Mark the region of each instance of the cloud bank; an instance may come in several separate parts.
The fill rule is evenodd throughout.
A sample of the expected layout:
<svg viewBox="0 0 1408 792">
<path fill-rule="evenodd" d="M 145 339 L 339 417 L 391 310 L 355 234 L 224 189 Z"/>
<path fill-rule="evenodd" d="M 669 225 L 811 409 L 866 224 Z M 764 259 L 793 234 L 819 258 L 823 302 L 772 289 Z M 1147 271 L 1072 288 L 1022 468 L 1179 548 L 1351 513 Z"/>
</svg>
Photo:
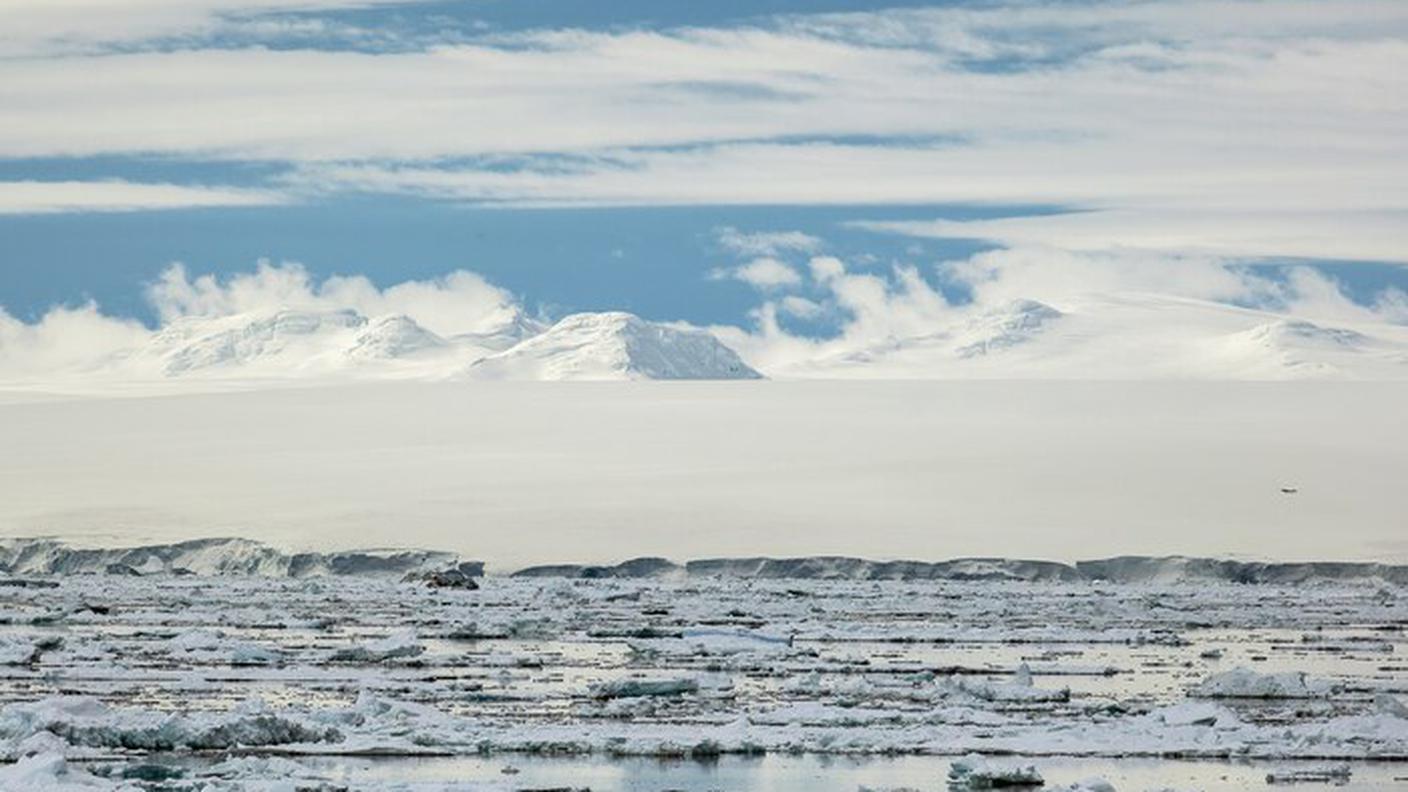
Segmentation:
<svg viewBox="0 0 1408 792">
<path fill-rule="evenodd" d="M 1187 252 L 1405 261 L 1408 202 L 1408 8 L 1394 1 L 1278 2 L 1007 3 L 840 14 L 797 14 L 674 28 L 492 30 L 379 50 L 342 47 L 336 37 L 288 42 L 273 23 L 267 39 L 219 39 L 218 30 L 234 21 L 314 21 L 343 24 L 331 11 L 375 4 L 350 0 L 309 0 L 291 7 L 257 0 L 143 1 L 116 18 L 92 2 L 24 3 L 8 4 L 0 23 L 18 47 L 0 62 L 0 158 L 149 157 L 277 163 L 287 168 L 258 187 L 304 201 L 357 192 L 506 206 L 959 203 L 1044 204 L 1086 211 L 977 226 L 934 225 L 907 230 L 1084 250 L 1119 246 Z M 62 204 L 30 188 L 9 198 L 5 211 L 51 211 Z M 408 2 L 401 13 L 418 20 L 429 10 Z M 775 255 L 763 241 L 754 256 Z"/>
</svg>

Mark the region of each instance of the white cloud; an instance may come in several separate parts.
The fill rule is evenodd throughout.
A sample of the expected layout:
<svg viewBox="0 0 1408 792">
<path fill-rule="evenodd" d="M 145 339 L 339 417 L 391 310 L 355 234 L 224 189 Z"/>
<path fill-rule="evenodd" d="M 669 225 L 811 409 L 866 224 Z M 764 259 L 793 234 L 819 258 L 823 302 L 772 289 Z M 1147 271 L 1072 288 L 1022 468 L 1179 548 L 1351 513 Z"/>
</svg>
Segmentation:
<svg viewBox="0 0 1408 792">
<path fill-rule="evenodd" d="M 845 274 L 846 266 L 840 259 L 833 256 L 819 256 L 812 258 L 809 262 L 809 269 L 813 278 L 820 282 L 827 282 L 839 278 Z"/>
<path fill-rule="evenodd" d="M 813 253 L 819 251 L 823 246 L 823 241 L 818 237 L 799 231 L 787 231 L 743 232 L 731 226 L 725 226 L 715 230 L 715 236 L 719 245 L 729 251 L 742 256 L 776 256 L 789 252 Z"/>
<path fill-rule="evenodd" d="M 236 274 L 223 279 L 209 274 L 191 278 L 181 264 L 171 266 L 148 289 L 148 299 L 165 323 L 192 316 L 213 317 L 286 309 L 331 311 L 349 309 L 370 317 L 403 313 L 431 331 L 444 335 L 485 331 L 513 319 L 521 310 L 513 296 L 475 273 L 459 270 L 430 281 L 407 281 L 381 289 L 364 276 L 333 276 L 319 281 L 297 264 L 273 265 L 262 261 L 253 272 Z"/>
<path fill-rule="evenodd" d="M 775 258 L 764 256 L 735 267 L 715 269 L 711 273 L 714 278 L 730 278 L 738 280 L 760 289 L 773 289 L 800 285 L 802 281 L 800 274 L 791 266 Z"/>
<path fill-rule="evenodd" d="M 1328 208 L 1320 211 L 1208 211 L 1187 209 L 1098 211 L 984 220 L 887 221 L 851 223 L 856 227 L 930 238 L 969 238 L 987 240 L 1014 247 L 1043 245 L 1077 251 L 1117 251 L 1123 249 L 1170 251 L 1244 257 L 1275 256 L 1408 262 L 1408 208 L 1391 211 L 1344 211 Z"/>
<path fill-rule="evenodd" d="M 289 202 L 290 198 L 276 191 L 222 187 L 189 186 L 172 184 L 118 181 L 0 181 L 0 214 L 40 214 L 70 212 L 109 212 L 216 207 L 242 207 L 275 205 Z"/>
<path fill-rule="evenodd" d="M 802 319 L 813 319 L 822 315 L 825 311 L 821 305 L 809 299 L 794 295 L 789 295 L 782 298 L 778 303 L 778 307 L 786 314 Z"/>
<path fill-rule="evenodd" d="M 510 205 L 1048 203 L 1102 211 L 963 228 L 1020 244 L 1049 244 L 1085 250 L 1112 245 L 1254 255 L 1299 255 L 1403 261 L 1403 213 L 1408 211 L 1408 76 L 1408 5 L 1380 0 L 1204 3 L 1155 0 L 1138 3 L 1029 4 L 788 17 L 749 25 L 648 31 L 534 31 L 424 49 L 380 53 L 283 48 L 193 49 L 11 58 L 0 61 L 0 157 L 133 154 L 287 161 L 299 165 L 286 186 L 308 196 L 340 191 L 405 193 L 447 200 Z M 138 41 L 289 7 L 269 0 L 144 0 L 115 15 L 93 0 L 21 1 L 0 24 L 23 41 L 47 42 L 107 35 Z M 721 242 L 749 256 L 820 252 L 806 235 L 729 233 Z M 350 0 L 308 0 L 298 8 L 359 6 Z M 972 68 L 971 59 L 1006 59 L 999 68 Z"/>
<path fill-rule="evenodd" d="M 121 0 L 6 0 L 0 7 L 0 29 L 6 32 L 0 39 L 0 56 L 50 56 L 63 53 L 97 51 L 112 47 L 132 47 L 154 39 L 209 35 L 232 25 L 254 20 L 263 14 L 320 11 L 419 1 L 415 0 Z"/>
<path fill-rule="evenodd" d="M 147 339 L 148 330 L 136 321 L 119 319 L 102 314 L 93 303 L 77 307 L 55 307 L 33 323 L 23 322 L 0 308 L 0 379 L 11 381 L 47 377 L 59 371 L 93 369 Z"/>
</svg>

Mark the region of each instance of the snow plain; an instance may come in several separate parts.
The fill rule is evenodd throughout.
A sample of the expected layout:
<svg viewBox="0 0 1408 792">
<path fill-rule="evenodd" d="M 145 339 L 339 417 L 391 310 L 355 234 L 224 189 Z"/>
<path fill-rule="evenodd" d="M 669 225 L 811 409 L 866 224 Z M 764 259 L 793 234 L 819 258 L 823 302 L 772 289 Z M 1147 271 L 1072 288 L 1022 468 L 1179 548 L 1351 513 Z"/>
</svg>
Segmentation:
<svg viewBox="0 0 1408 792">
<path fill-rule="evenodd" d="M 438 547 L 488 561 L 491 571 L 557 561 L 603 563 L 641 554 L 670 557 L 839 555 L 931 559 L 989 555 L 1067 560 L 1127 554 L 1396 561 L 1408 560 L 1402 485 L 1408 465 L 1408 385 L 1400 383 L 766 382 L 392 383 L 125 398 L 55 397 L 27 393 L 0 399 L 0 534 L 55 535 L 103 544 L 237 535 L 297 550 L 385 546 Z"/>
</svg>

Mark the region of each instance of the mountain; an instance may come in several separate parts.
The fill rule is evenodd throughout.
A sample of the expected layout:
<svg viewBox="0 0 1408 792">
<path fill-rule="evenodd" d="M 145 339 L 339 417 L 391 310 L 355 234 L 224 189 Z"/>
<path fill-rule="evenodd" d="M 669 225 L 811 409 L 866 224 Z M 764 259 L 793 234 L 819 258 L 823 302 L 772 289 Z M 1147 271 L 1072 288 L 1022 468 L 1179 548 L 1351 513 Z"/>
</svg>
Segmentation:
<svg viewBox="0 0 1408 792">
<path fill-rule="evenodd" d="M 479 350 L 485 355 L 503 351 L 546 330 L 548 325 L 516 312 L 511 318 L 480 332 L 462 333 L 451 337 L 451 343 Z"/>
<path fill-rule="evenodd" d="M 406 315 L 389 315 L 373 321 L 358 334 L 347 353 L 351 358 L 382 360 L 404 358 L 430 350 L 444 349 L 447 345 L 446 340 L 426 329 Z"/>
<path fill-rule="evenodd" d="M 1040 302 L 1032 300 L 1015 300 L 996 310 L 984 312 L 969 320 L 952 337 L 956 356 L 967 358 L 998 352 L 1030 341 L 1064 315 L 1059 310 Z"/>
<path fill-rule="evenodd" d="M 905 337 L 893 337 L 849 348 L 841 341 L 822 345 L 823 354 L 770 370 L 769 375 L 785 378 L 1010 379 L 1192 379 L 1283 380 L 1308 379 L 1408 379 L 1408 328 L 1382 323 L 1364 327 L 1339 327 L 1221 303 L 1152 294 L 1110 293 L 1070 297 L 1057 307 L 1030 300 L 1016 300 L 993 310 L 958 311 L 926 333 Z"/>
<path fill-rule="evenodd" d="M 707 332 L 648 322 L 625 312 L 580 313 L 566 317 L 547 330 L 508 349 L 474 362 L 467 375 L 479 379 L 551 380 L 756 379 L 762 376 L 743 362 L 731 349 Z"/>
<path fill-rule="evenodd" d="M 328 352 L 330 338 L 350 338 L 353 331 L 366 327 L 368 319 L 351 310 L 325 311 L 281 310 L 264 316 L 243 314 L 212 319 L 188 318 L 174 323 L 156 334 L 147 351 L 161 360 L 162 373 L 169 376 L 178 376 L 210 369 L 235 368 L 281 361 L 290 366 L 300 367 L 316 360 L 320 353 Z"/>
<path fill-rule="evenodd" d="M 1258 365 L 1281 372 L 1289 376 L 1311 378 L 1364 376 L 1374 374 L 1391 376 L 1408 370 L 1408 350 L 1372 336 L 1350 329 L 1324 326 L 1306 320 L 1276 319 L 1227 336 L 1225 353 L 1250 365 Z"/>
<path fill-rule="evenodd" d="M 766 376 L 782 379 L 987 379 L 1408 380 L 1408 326 L 1361 317 L 1332 322 L 1215 302 L 1156 294 L 1115 292 L 1066 296 L 1053 304 L 1029 299 L 936 309 L 929 325 L 907 333 L 844 335 L 831 339 L 772 338 L 739 330 L 728 336 L 757 361 L 767 361 Z M 442 334 L 408 313 L 369 317 L 354 310 L 279 309 L 173 319 L 127 348 L 38 371 L 20 366 L 17 374 L 0 369 L 0 381 L 64 391 L 109 390 L 115 385 L 154 390 L 364 380 L 574 380 L 753 379 L 764 376 L 710 332 L 648 321 L 624 312 L 578 313 L 549 326 L 513 310 L 444 320 L 473 331 Z"/>
</svg>

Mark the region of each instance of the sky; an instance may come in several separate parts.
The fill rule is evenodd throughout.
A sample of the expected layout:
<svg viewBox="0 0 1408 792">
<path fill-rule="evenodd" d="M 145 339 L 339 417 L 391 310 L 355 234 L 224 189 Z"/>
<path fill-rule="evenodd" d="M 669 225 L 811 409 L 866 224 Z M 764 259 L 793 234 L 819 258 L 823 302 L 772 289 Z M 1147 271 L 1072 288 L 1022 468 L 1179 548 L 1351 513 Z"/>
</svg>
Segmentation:
<svg viewBox="0 0 1408 792">
<path fill-rule="evenodd" d="M 0 324 L 36 325 L 58 305 L 155 326 L 162 320 L 150 288 L 174 265 L 227 280 L 268 266 L 298 266 L 313 280 L 362 275 L 379 289 L 470 270 L 510 294 L 530 314 L 550 320 L 578 310 L 625 309 L 651 319 L 765 332 L 768 321 L 803 339 L 843 335 L 860 320 L 854 303 L 810 273 L 817 258 L 834 259 L 896 296 L 916 277 L 950 306 L 975 299 L 974 267 L 1022 281 L 1009 290 L 1038 297 L 1111 285 L 1264 307 L 1403 322 L 1408 308 L 1408 6 L 1395 0 L 1233 1 L 882 3 L 830 0 L 694 3 L 359 0 L 11 0 L 0 7 Z M 1239 290 L 1207 288 L 1212 269 L 1253 284 Z"/>
</svg>

